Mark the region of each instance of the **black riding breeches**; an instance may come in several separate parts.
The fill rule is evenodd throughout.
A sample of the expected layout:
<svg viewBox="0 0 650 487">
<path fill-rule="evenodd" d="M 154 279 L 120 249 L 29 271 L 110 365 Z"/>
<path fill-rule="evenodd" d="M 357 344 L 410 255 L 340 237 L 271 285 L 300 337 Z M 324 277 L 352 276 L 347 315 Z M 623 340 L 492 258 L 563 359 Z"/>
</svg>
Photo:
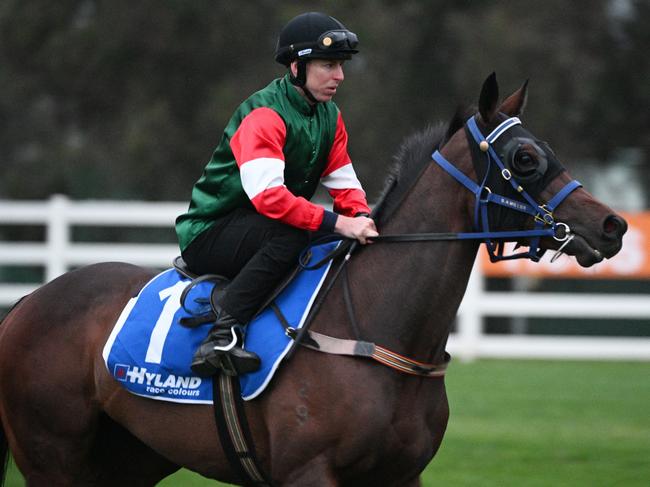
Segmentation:
<svg viewBox="0 0 650 487">
<path fill-rule="evenodd" d="M 242 324 L 248 323 L 271 293 L 297 264 L 299 254 L 310 242 L 310 232 L 296 228 L 266 217 L 250 209 L 237 209 L 229 214 L 216 220 L 214 225 L 197 236 L 182 254 L 183 258 L 193 272 L 200 274 L 220 274 L 232 280 L 218 301 L 219 305 Z"/>
</svg>

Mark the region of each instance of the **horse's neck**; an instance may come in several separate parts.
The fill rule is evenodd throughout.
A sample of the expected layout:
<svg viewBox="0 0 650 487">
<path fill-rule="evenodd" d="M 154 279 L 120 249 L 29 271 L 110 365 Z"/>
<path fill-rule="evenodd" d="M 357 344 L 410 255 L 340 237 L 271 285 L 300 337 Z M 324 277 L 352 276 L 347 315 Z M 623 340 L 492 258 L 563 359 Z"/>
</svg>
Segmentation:
<svg viewBox="0 0 650 487">
<path fill-rule="evenodd" d="M 439 360 L 467 285 L 478 245 L 470 241 L 449 242 L 375 243 L 365 252 L 361 252 L 351 264 L 350 274 L 353 284 L 354 301 L 363 336 L 417 358 Z M 385 227 L 380 229 L 383 234 L 468 231 L 467 212 L 468 195 L 436 167 L 430 167 L 424 174 Z"/>
</svg>

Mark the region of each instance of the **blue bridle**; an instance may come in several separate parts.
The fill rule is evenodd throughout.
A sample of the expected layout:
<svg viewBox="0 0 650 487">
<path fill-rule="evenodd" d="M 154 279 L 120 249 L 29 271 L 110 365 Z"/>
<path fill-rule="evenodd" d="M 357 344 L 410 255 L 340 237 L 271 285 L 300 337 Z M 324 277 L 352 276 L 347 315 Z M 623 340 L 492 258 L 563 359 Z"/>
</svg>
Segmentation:
<svg viewBox="0 0 650 487">
<path fill-rule="evenodd" d="M 512 127 L 521 123 L 518 117 L 511 117 L 502 122 L 486 137 L 481 132 L 474 117 L 470 117 L 466 125 L 480 151 L 485 154 L 486 166 L 485 176 L 479 185 L 459 170 L 437 150 L 432 155 L 433 160 L 448 173 L 475 195 L 474 232 L 456 234 L 458 239 L 484 239 L 491 262 L 521 258 L 529 258 L 537 263 L 546 251 L 539 248 L 539 242 L 541 237 L 551 237 L 563 243 L 558 253 L 566 246 L 573 237 L 567 224 L 555 221 L 553 211 L 576 189 L 583 185 L 574 179 L 568 183 L 545 204 L 539 205 L 512 176 L 511 172 L 503 163 L 493 147 L 494 142 Z M 533 230 L 507 231 L 490 231 L 488 212 L 490 202 L 512 210 L 525 213 L 533 217 L 535 224 Z M 493 160 L 499 169 L 502 176 L 523 199 L 524 201 L 514 199 L 494 193 L 485 185 Z M 531 238 L 528 251 L 509 255 L 503 255 L 505 242 L 515 241 L 521 238 Z M 557 234 L 562 228 L 562 235 Z"/>
</svg>

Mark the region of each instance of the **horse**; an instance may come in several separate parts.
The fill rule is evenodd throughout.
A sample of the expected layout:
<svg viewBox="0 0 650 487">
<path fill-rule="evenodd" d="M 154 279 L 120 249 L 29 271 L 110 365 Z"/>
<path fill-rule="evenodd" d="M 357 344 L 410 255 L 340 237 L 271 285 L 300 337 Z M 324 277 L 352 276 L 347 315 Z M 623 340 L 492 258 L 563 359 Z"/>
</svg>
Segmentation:
<svg viewBox="0 0 650 487">
<path fill-rule="evenodd" d="M 349 299 L 345 296 L 343 279 L 333 283 L 310 328 L 342 338 L 355 339 L 344 300 L 350 300 L 359 334 L 420 363 L 445 363 L 446 345 L 481 242 L 494 251 L 505 236 L 531 250 L 526 256 L 535 260 L 545 249 L 570 254 L 585 268 L 615 255 L 620 249 L 627 222 L 573 181 L 548 145 L 525 130 L 519 123 L 529 91 L 527 82 L 500 103 L 496 78 L 493 74 L 482 85 L 477 110 L 467 122 L 458 113 L 449 123 L 432 126 L 407 138 L 399 150 L 375 217 L 382 235 L 452 233 L 455 237 L 438 241 L 375 242 L 355 251 L 347 264 Z M 127 392 L 110 376 L 102 359 L 102 348 L 124 306 L 155 273 L 128 263 L 99 263 L 73 270 L 47 283 L 16 303 L 0 325 L 0 412 L 2 431 L 0 455 L 12 454 L 28 485 L 152 485 L 183 467 L 215 480 L 240 483 L 220 446 L 211 406 L 154 401 Z M 276 486 L 334 486 L 355 485 L 420 486 L 420 475 L 441 446 L 449 415 L 444 377 L 406 374 L 360 358 L 331 355 L 301 348 L 280 369 L 263 395 L 244 404 L 259 463 Z M 527 207 L 526 197 L 539 201 L 538 212 L 516 212 L 514 207 Z M 486 212 L 484 203 L 500 193 L 509 194 Z M 508 159 L 507 168 L 484 164 L 497 156 Z M 485 140 L 475 139 L 467 128 L 470 121 L 480 134 L 491 134 Z M 491 217 L 489 227 L 475 228 L 480 215 Z M 468 192 L 460 183 L 464 177 L 474 189 Z M 481 238 L 461 238 L 474 233 Z M 494 258 L 507 258 L 498 251 Z"/>
</svg>

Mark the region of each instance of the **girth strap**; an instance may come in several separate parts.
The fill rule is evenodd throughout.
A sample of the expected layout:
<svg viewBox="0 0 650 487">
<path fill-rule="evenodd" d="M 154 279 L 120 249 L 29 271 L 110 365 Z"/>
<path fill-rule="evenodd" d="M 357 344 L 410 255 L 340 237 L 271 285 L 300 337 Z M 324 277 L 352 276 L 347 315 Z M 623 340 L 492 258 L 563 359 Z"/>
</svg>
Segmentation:
<svg viewBox="0 0 650 487">
<path fill-rule="evenodd" d="M 248 425 L 241 396 L 239 381 L 238 377 L 232 377 L 219 372 L 213 379 L 213 391 L 214 415 L 221 444 L 232 468 L 236 471 L 239 478 L 246 486 L 263 487 L 269 487 L 273 485 L 259 465 L 254 448 L 251 434 Z"/>
</svg>

